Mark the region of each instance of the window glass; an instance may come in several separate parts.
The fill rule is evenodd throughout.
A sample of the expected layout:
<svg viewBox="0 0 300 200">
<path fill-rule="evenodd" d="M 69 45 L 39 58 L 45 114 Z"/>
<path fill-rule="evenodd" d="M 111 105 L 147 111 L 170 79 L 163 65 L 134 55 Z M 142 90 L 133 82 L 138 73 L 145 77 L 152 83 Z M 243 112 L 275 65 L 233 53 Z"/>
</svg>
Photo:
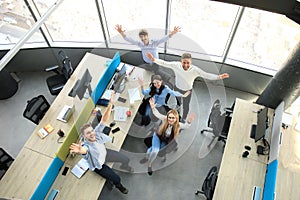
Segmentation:
<svg viewBox="0 0 300 200">
<path fill-rule="evenodd" d="M 149 38 L 158 39 L 165 35 L 166 7 L 166 1 L 158 0 L 145 1 L 135 0 L 126 1 L 122 0 L 102 0 L 103 4 L 107 25 L 108 32 L 110 37 L 111 46 L 116 43 L 120 49 L 120 45 L 129 44 L 125 41 L 124 41 L 120 35 L 114 28 L 116 24 L 120 24 L 126 30 L 126 34 L 134 39 L 139 40 L 138 34 L 139 30 L 144 28 L 148 30 L 149 34 Z M 137 48 L 131 45 L 126 48 Z M 121 9 L 125 7 L 127 9 Z"/>
<path fill-rule="evenodd" d="M 266 73 L 273 74 L 282 67 L 285 61 L 289 56 L 289 55 L 300 39 L 300 26 L 283 15 L 273 13 L 265 11 L 250 8 L 246 8 L 229 52 L 226 62 L 227 63 L 245 67 Z"/>
<path fill-rule="evenodd" d="M 182 38 L 175 37 L 169 41 L 168 47 L 174 50 L 174 49 L 204 54 L 208 54 L 214 56 L 222 57 L 228 38 L 238 11 L 239 6 L 206 0 L 191 0 L 187 1 L 179 0 L 173 0 L 171 6 L 170 30 L 179 25 L 182 29 L 181 33 L 192 40 L 194 44 L 183 42 Z"/>
<path fill-rule="evenodd" d="M 1 16 L 0 14 L 0 44 L 2 49 L 11 48 L 15 44 L 31 29 L 35 22 L 27 7 L 23 1 L 11 0 L 0 1 Z M 45 44 L 45 40 L 39 30 L 27 41 L 27 44 L 34 43 L 40 43 L 43 47 Z"/>
<path fill-rule="evenodd" d="M 94 0 L 64 0 L 61 4 L 45 22 L 46 27 L 54 42 L 75 42 L 79 46 L 81 46 L 77 43 L 85 42 L 104 42 L 103 35 L 100 23 L 95 2 Z M 50 5 L 45 0 L 41 3 L 37 4 L 38 9 L 43 13 L 45 11 L 45 7 Z"/>
</svg>

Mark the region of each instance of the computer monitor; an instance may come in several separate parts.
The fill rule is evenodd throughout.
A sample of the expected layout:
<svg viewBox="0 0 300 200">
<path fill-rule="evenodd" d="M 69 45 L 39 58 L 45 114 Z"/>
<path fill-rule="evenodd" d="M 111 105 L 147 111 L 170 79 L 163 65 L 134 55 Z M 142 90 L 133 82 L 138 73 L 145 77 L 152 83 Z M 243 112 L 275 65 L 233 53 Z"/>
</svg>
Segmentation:
<svg viewBox="0 0 300 200">
<path fill-rule="evenodd" d="M 77 95 L 80 100 L 84 97 L 85 93 L 88 92 L 89 96 L 92 92 L 92 90 L 90 84 L 92 77 L 90 74 L 88 69 L 86 69 L 84 73 L 81 78 L 82 79 L 78 79 L 72 89 L 69 94 L 69 96 L 74 97 Z"/>
<path fill-rule="evenodd" d="M 267 129 L 269 125 L 268 122 L 268 109 L 269 108 L 265 107 L 264 108 L 259 111 L 258 110 L 257 117 L 257 122 L 255 134 L 254 138 L 255 142 L 259 141 L 261 139 L 265 136 L 266 132 Z"/>
<path fill-rule="evenodd" d="M 127 69 L 125 64 L 123 64 L 122 68 L 118 71 L 114 77 L 114 81 L 112 87 L 113 90 L 117 93 L 122 93 L 125 88 L 125 84 L 126 70 Z"/>
</svg>

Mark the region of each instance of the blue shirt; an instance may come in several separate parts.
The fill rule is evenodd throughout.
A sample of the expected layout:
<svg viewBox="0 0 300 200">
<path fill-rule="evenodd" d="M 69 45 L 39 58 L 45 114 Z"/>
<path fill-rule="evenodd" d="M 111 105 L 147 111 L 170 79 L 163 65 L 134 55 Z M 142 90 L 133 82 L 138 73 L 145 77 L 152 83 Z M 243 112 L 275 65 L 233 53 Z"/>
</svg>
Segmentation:
<svg viewBox="0 0 300 200">
<path fill-rule="evenodd" d="M 103 133 L 103 129 L 105 128 L 105 125 L 101 123 L 99 123 L 95 128 L 96 137 L 96 141 L 92 142 L 85 140 L 84 141 L 82 146 L 87 149 L 87 154 L 83 155 L 83 156 L 87 161 L 89 165 L 89 169 L 93 171 L 96 168 L 101 169 L 104 163 L 106 155 L 106 148 L 104 145 L 104 143 L 112 141 L 111 140 L 111 138 Z"/>
<path fill-rule="evenodd" d="M 182 94 L 176 91 L 172 90 L 167 86 L 165 86 L 165 87 L 162 91 L 160 95 L 156 94 L 153 96 L 155 104 L 156 104 L 156 107 L 161 107 L 159 106 L 165 105 L 165 100 L 168 93 L 169 93 L 174 96 L 178 96 L 181 97 L 182 95 Z M 145 95 L 149 95 L 149 94 L 151 90 L 150 86 L 149 88 L 145 89 L 142 89 L 142 94 Z M 158 93 L 159 90 L 160 89 L 156 89 Z"/>
<path fill-rule="evenodd" d="M 127 36 L 124 37 L 124 41 L 125 40 L 130 43 L 136 45 L 141 48 L 142 55 L 143 59 L 145 62 L 150 64 L 153 63 L 146 55 L 146 52 L 150 52 L 154 57 L 155 58 L 159 58 L 158 49 L 157 47 L 161 44 L 164 43 L 170 38 L 169 35 L 166 36 L 158 40 L 150 40 L 148 45 L 146 45 L 142 42 L 137 40 L 135 40 Z"/>
</svg>

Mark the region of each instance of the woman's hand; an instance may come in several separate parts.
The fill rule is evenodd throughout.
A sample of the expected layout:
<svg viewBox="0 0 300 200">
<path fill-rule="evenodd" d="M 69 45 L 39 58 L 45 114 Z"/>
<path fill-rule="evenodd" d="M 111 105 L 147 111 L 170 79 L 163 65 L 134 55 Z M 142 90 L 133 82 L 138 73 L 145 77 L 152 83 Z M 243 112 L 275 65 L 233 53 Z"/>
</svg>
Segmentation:
<svg viewBox="0 0 300 200">
<path fill-rule="evenodd" d="M 142 87 L 144 83 L 143 80 L 139 77 L 138 76 L 138 81 L 141 87 Z"/>
<path fill-rule="evenodd" d="M 149 101 L 149 105 L 150 103 L 151 108 L 155 108 L 155 103 L 154 98 L 150 98 Z"/>
<path fill-rule="evenodd" d="M 190 95 L 191 93 L 190 89 L 189 91 L 186 92 L 181 96 L 185 98 L 186 97 Z"/>
</svg>

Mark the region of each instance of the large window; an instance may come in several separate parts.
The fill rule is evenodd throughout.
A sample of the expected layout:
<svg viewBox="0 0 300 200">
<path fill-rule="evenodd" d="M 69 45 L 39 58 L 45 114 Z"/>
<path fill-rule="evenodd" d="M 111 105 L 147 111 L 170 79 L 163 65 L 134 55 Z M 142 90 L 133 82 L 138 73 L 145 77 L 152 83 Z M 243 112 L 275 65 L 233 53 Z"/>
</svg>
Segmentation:
<svg viewBox="0 0 300 200">
<path fill-rule="evenodd" d="M 0 45 L 2 49 L 6 49 L 11 48 L 15 44 L 31 29 L 35 22 L 27 7 L 23 1 L 13 0 L 5 0 L 0 2 L 0 7 L 1 11 L 0 18 Z M 40 47 L 46 46 L 45 41 L 41 33 L 38 30 L 27 42 L 28 45 L 33 44 L 37 45 Z"/>
<path fill-rule="evenodd" d="M 166 47 L 162 43 L 159 51 L 179 55 L 183 52 L 191 52 L 193 57 L 225 63 L 268 74 L 274 74 L 282 67 L 300 38 L 300 25 L 282 15 L 250 8 L 243 8 L 237 5 L 207 0 L 191 0 L 187 1 L 181 0 L 147 0 L 64 0 L 41 27 L 42 32 L 36 31 L 23 47 L 63 46 L 68 47 L 102 47 L 135 50 L 139 48 L 126 42 L 115 29 L 115 24 L 120 24 L 126 30 L 126 34 L 134 39 L 139 40 L 138 31 L 143 28 L 149 30 L 149 39 L 158 39 L 166 35 L 166 24 L 170 32 L 176 26 L 180 26 L 182 31 L 169 40 Z M 49 10 L 57 0 L 1 0 L 0 5 L 0 49 L 9 49 L 23 37 L 35 24 L 34 15 L 37 20 Z M 25 3 L 29 3 L 30 10 Z"/>
<path fill-rule="evenodd" d="M 187 1 L 179 0 L 173 0 L 171 5 L 170 28 L 171 30 L 174 26 L 178 26 L 182 27 L 182 34 L 190 39 L 194 44 L 183 42 L 182 38 L 175 37 L 169 41 L 169 48 L 172 50 L 180 50 L 194 52 L 195 56 L 202 58 L 206 54 L 217 57 L 221 60 L 227 42 L 235 19 L 238 11 L 238 6 L 205 0 L 191 0 Z M 197 56 L 197 53 L 202 54 Z"/>
<path fill-rule="evenodd" d="M 103 0 L 103 6 L 107 24 L 107 28 L 109 33 L 111 43 L 110 46 L 113 47 L 126 47 L 130 49 L 135 49 L 135 46 L 128 46 L 128 43 L 121 38 L 119 34 L 114 28 L 116 24 L 121 24 L 126 31 L 126 34 L 134 39 L 140 40 L 138 34 L 139 30 L 144 28 L 148 30 L 150 39 L 153 38 L 157 39 L 163 37 L 165 33 L 166 12 L 166 8 L 167 2 L 162 0 L 153 0 L 149 1 L 133 0 L 128 1 L 118 0 Z"/>
<path fill-rule="evenodd" d="M 296 45 L 300 38 L 300 26 L 283 15 L 273 13 L 256 9 L 246 8 L 236 34 L 234 37 L 226 62 L 235 65 L 273 74 L 282 67 L 286 59 Z"/>
<path fill-rule="evenodd" d="M 55 45 L 61 45 L 61 43 L 70 42 L 65 45 L 72 46 L 87 46 L 87 43 L 95 43 L 99 44 L 104 42 L 103 32 L 101 27 L 98 13 L 96 5 L 94 0 L 64 0 L 62 3 L 46 21 L 46 27 Z M 43 10 L 49 3 L 45 0 L 43 4 L 37 4 L 39 10 Z"/>
</svg>

